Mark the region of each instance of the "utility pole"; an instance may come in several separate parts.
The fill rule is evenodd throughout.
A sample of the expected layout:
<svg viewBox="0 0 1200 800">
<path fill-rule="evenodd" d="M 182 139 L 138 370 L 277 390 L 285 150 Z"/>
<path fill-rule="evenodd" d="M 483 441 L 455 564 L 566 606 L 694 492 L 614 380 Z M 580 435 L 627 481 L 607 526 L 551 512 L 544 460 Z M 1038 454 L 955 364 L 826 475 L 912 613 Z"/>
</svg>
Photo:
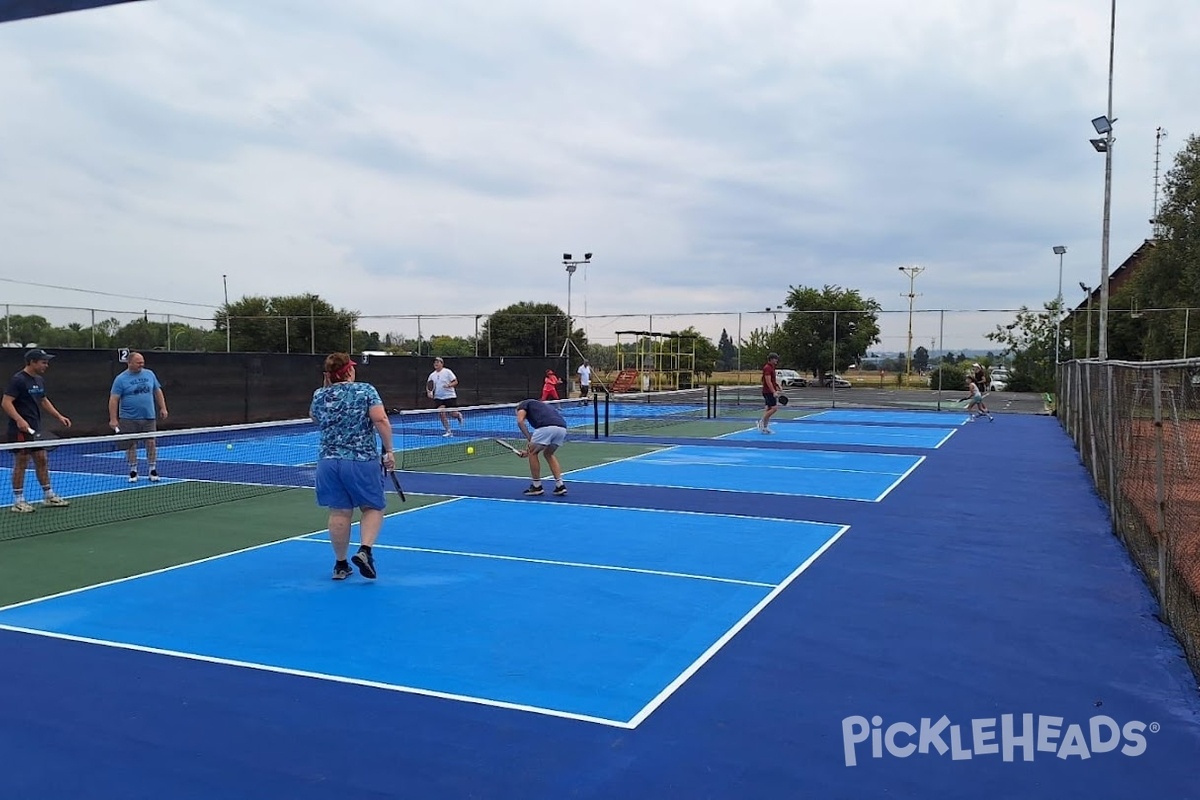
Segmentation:
<svg viewBox="0 0 1200 800">
<path fill-rule="evenodd" d="M 897 268 L 910 278 L 910 288 L 908 293 L 900 296 L 907 296 L 909 300 L 906 376 L 911 376 L 913 348 L 913 316 L 914 300 L 917 295 L 914 290 L 916 277 L 926 269 L 916 265 L 907 267 L 903 266 Z"/>
</svg>

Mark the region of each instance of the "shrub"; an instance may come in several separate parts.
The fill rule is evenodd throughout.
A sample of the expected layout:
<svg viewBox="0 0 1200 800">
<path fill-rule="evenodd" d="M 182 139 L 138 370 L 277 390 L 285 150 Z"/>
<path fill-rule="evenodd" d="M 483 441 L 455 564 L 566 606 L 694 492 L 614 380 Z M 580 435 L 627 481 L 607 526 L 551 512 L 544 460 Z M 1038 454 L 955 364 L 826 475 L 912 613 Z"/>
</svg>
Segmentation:
<svg viewBox="0 0 1200 800">
<path fill-rule="evenodd" d="M 930 388 L 937 390 L 940 382 L 940 389 L 954 391 L 967 389 L 967 376 L 965 371 L 957 365 L 949 364 L 940 364 L 930 372 Z"/>
</svg>

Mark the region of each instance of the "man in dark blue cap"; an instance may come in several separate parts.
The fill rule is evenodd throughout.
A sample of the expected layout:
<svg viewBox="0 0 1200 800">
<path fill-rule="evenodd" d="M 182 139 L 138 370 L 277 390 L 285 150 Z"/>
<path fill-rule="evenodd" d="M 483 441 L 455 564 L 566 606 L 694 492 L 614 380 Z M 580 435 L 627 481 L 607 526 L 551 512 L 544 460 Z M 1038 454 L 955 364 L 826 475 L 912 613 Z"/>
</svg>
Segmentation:
<svg viewBox="0 0 1200 800">
<path fill-rule="evenodd" d="M 25 352 L 25 367 L 12 377 L 0 402 L 0 406 L 8 420 L 8 442 L 22 442 L 35 440 L 41 428 L 41 415 L 43 410 L 57 419 L 63 427 L 69 428 L 72 421 L 57 410 L 46 396 L 43 377 L 53 356 L 38 347 Z M 14 462 L 12 474 L 13 504 L 10 511 L 29 514 L 37 509 L 24 498 L 24 478 L 28 459 L 33 458 L 35 472 L 43 491 L 43 504 L 48 507 L 63 507 L 69 505 L 68 501 L 54 493 L 51 486 L 47 451 L 43 448 L 20 448 L 14 450 Z"/>
</svg>

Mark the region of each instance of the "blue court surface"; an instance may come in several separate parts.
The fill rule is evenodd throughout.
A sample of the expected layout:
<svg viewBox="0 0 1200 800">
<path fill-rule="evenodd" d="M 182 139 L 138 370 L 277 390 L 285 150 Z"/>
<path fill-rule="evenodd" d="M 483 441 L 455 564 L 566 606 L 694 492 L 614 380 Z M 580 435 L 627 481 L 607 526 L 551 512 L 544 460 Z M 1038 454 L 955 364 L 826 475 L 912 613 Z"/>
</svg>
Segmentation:
<svg viewBox="0 0 1200 800">
<path fill-rule="evenodd" d="M 839 408 L 815 412 L 804 417 L 804 421 L 810 421 L 898 426 L 915 425 L 919 426 L 923 425 L 943 428 L 965 424 L 969 419 L 968 414 L 957 412 L 908 411 L 888 411 L 865 409 L 843 409 Z"/>
<path fill-rule="evenodd" d="M 878 502 L 924 461 L 922 456 L 856 452 L 683 446 L 670 448 L 572 472 L 569 480 L 739 492 L 762 494 L 778 494 Z"/>
<path fill-rule="evenodd" d="M 59 496 L 73 498 L 91 495 L 101 495 L 134 490 L 150 490 L 156 485 L 165 485 L 179 481 L 168 478 L 163 478 L 155 484 L 149 483 L 144 476 L 138 483 L 130 483 L 126 474 L 111 475 L 52 471 L 52 487 Z M 44 497 L 44 493 L 30 465 L 25 472 L 24 495 L 27 501 L 34 503 L 40 502 Z M 0 468 L 0 511 L 13 503 L 13 494 L 11 483 L 12 468 Z"/>
<path fill-rule="evenodd" d="M 819 523 L 488 500 L 459 500 L 389 517 L 377 557 L 382 575 L 375 584 L 348 586 L 332 582 L 315 565 L 333 561 L 325 541 L 294 539 L 0 611 L 0 626 L 168 654 L 511 707 L 621 726 L 634 726 L 844 532 L 844 528 Z M 339 645 L 348 618 L 362 631 L 350 660 Z M 579 529 L 568 538 L 557 532 L 576 522 Z"/>
<path fill-rule="evenodd" d="M 1002 415 L 993 423 L 965 425 L 946 414 L 930 426 L 921 411 L 774 421 L 774 437 L 747 429 L 714 446 L 701 440 L 568 474 L 569 495 L 523 498 L 524 477 L 408 473 L 421 492 L 458 499 L 391 515 L 375 549 L 380 579 L 329 580 L 333 557 L 324 532 L 278 530 L 279 542 L 0 609 L 0 751 L 8 768 L 1 796 L 18 800 L 380 800 L 387 798 L 514 800 L 720 800 L 750 798 L 943 800 L 1200 799 L 1200 689 L 1138 570 L 1134 569 L 1077 454 L 1056 419 Z M 32 572 L 55 577 L 65 557 L 102 560 L 127 531 L 116 525 L 105 540 L 85 530 L 4 542 L 0 557 L 35 551 Z M 203 513 L 196 536 L 218 534 L 245 506 L 235 503 Z M 233 461 L 274 454 L 222 444 Z M 305 470 L 275 465 L 266 472 L 281 479 Z"/>
<path fill-rule="evenodd" d="M 764 439 L 769 436 L 782 442 L 833 445 L 852 445 L 928 449 L 938 449 L 955 433 L 956 428 L 900 427 L 888 427 L 879 425 L 823 423 L 804 417 L 793 420 L 782 420 L 777 417 L 772 419 L 770 427 L 774 434 L 764 434 L 753 427 L 721 437 L 727 439 Z"/>
</svg>

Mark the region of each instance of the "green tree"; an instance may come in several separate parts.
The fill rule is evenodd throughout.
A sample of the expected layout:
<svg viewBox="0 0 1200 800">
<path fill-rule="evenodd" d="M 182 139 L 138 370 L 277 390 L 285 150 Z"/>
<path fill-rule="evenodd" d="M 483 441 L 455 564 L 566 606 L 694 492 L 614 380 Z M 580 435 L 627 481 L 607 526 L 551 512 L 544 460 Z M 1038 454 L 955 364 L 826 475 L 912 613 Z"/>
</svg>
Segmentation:
<svg viewBox="0 0 1200 800">
<path fill-rule="evenodd" d="M 1023 305 L 1013 322 L 1003 326 L 997 326 L 993 332 L 986 334 L 987 338 L 1004 346 L 1003 355 L 1011 356 L 1012 372 L 1008 385 L 1008 390 L 1027 392 L 1052 392 L 1055 386 L 1055 361 L 1054 354 L 1056 301 L 1050 301 L 1044 305 L 1044 311 L 1033 311 Z"/>
<path fill-rule="evenodd" d="M 220 308 L 214 318 L 216 328 L 223 340 L 228 330 L 229 350 L 243 352 L 305 352 L 325 353 L 338 351 L 382 349 L 379 333 L 357 329 L 358 312 L 336 308 L 315 294 L 300 295 L 271 297 L 248 296 Z"/>
<path fill-rule="evenodd" d="M 567 334 L 567 317 L 560 307 L 554 304 L 521 302 L 496 311 L 481 325 L 480 340 L 489 341 L 492 355 L 515 356 L 557 356 L 562 350 Z M 587 339 L 580 328 L 571 332 L 571 339 L 580 352 L 587 352 Z M 573 355 L 572 362 L 578 357 Z"/>
<path fill-rule="evenodd" d="M 1155 217 L 1161 231 L 1152 249 L 1135 275 L 1133 298 L 1140 308 L 1195 308 L 1200 305 L 1200 136 L 1192 134 L 1177 154 L 1164 182 L 1163 200 Z M 1185 327 L 1190 320 L 1181 312 L 1148 329 L 1142 352 L 1147 359 L 1170 359 L 1200 354 L 1200 336 L 1186 336 Z M 1118 306 L 1116 298 L 1110 298 L 1110 322 L 1113 315 L 1111 309 Z M 1110 358 L 1122 358 L 1115 354 L 1110 343 Z M 1183 353 L 1183 341 L 1187 338 L 1187 354 Z M 1093 330 L 1093 348 L 1097 341 Z M 1093 311 L 1093 325 L 1098 314 Z M 1110 327 L 1110 340 L 1114 334 Z"/>
<path fill-rule="evenodd" d="M 741 343 L 741 369 L 746 370 L 757 371 L 766 361 L 768 354 L 775 349 L 770 330 L 760 328 L 751 330 L 748 335 Z"/>
<path fill-rule="evenodd" d="M 439 335 L 433 335 L 428 341 L 428 351 L 434 355 L 445 357 L 473 357 L 475 353 L 475 343 L 473 338 Z"/>
<path fill-rule="evenodd" d="M 20 345 L 44 344 L 43 339 L 45 335 L 53 327 L 47 319 L 39 315 L 7 315 L 4 319 L 4 333 L 8 342 Z"/>
<path fill-rule="evenodd" d="M 929 351 L 923 346 L 918 346 L 913 353 L 913 359 L 912 363 L 914 368 L 920 372 L 923 372 L 928 369 L 930 361 Z"/>
<path fill-rule="evenodd" d="M 738 360 L 738 354 L 736 345 L 725 329 L 722 330 L 717 347 L 719 354 L 716 368 L 720 371 L 731 371 L 737 368 Z"/>
<path fill-rule="evenodd" d="M 789 311 L 778 336 L 773 338 L 774 349 L 781 354 L 782 363 L 817 374 L 828 370 L 840 371 L 861 359 L 872 345 L 880 341 L 878 319 L 879 305 L 874 299 L 865 299 L 855 290 L 827 285 L 820 290 L 808 287 L 790 287 L 786 302 Z"/>
</svg>

